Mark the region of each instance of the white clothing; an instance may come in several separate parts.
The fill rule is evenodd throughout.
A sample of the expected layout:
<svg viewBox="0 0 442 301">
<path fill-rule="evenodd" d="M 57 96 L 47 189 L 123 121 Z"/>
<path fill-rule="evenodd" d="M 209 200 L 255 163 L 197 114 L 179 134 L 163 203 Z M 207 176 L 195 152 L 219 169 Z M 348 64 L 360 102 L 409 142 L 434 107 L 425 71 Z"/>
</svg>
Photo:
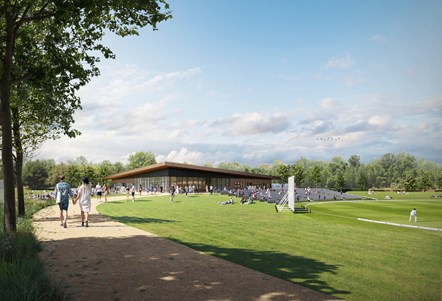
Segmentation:
<svg viewBox="0 0 442 301">
<path fill-rule="evenodd" d="M 410 213 L 409 223 L 410 222 L 411 222 L 412 218 L 413 216 L 416 223 L 417 221 L 417 212 L 414 208 Z"/>
<path fill-rule="evenodd" d="M 91 204 L 91 189 L 89 185 L 82 184 L 79 189 L 78 191 L 79 197 L 79 203 L 81 211 L 86 212 L 90 212 Z"/>
</svg>

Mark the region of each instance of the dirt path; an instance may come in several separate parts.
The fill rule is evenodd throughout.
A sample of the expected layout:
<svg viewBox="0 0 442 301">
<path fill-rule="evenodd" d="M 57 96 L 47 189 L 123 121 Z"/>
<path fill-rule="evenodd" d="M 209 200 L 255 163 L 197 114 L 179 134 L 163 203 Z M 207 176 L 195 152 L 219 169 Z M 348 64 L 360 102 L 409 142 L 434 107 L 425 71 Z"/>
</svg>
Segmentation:
<svg viewBox="0 0 442 301">
<path fill-rule="evenodd" d="M 60 226 L 58 205 L 43 209 L 34 216 L 34 224 L 38 237 L 44 248 L 40 255 L 51 278 L 61 282 L 72 300 L 211 300 L 338 300 L 338 299 L 256 271 L 226 261 L 212 256 L 206 255 L 179 244 L 111 220 L 95 211 L 98 201 L 94 199 L 88 228 L 81 227 L 79 206 L 70 204 L 68 225 L 66 229 Z"/>
</svg>

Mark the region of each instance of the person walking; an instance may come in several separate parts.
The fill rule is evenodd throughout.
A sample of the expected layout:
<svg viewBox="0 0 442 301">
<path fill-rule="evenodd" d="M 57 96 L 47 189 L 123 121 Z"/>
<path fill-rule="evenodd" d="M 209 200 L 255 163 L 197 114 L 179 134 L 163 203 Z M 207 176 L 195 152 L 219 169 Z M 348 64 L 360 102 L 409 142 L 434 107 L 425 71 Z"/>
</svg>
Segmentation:
<svg viewBox="0 0 442 301">
<path fill-rule="evenodd" d="M 106 184 L 107 183 L 104 183 L 102 189 L 103 189 L 104 199 L 105 203 L 107 203 L 107 197 L 109 193 L 109 190 Z"/>
<path fill-rule="evenodd" d="M 88 217 L 91 207 L 91 186 L 87 177 L 82 178 L 82 184 L 78 190 L 78 192 L 77 196 L 74 201 L 74 205 L 78 200 L 80 208 L 81 212 L 81 226 L 85 226 L 88 227 Z"/>
<path fill-rule="evenodd" d="M 414 209 L 410 212 L 410 216 L 409 221 L 410 223 L 412 219 L 414 216 L 414 221 L 417 222 L 417 213 L 416 208 L 412 208 Z"/>
<path fill-rule="evenodd" d="M 173 202 L 175 195 L 175 188 L 173 184 L 170 188 L 170 201 Z"/>
<path fill-rule="evenodd" d="M 131 189 L 132 201 L 135 202 L 135 198 L 136 188 L 134 183 L 133 182 Z"/>
<path fill-rule="evenodd" d="M 97 199 L 101 200 L 102 192 L 103 192 L 102 187 L 99 182 L 96 186 L 95 189 Z"/>
<path fill-rule="evenodd" d="M 126 191 L 127 203 L 129 200 L 130 189 L 129 185 L 126 185 Z"/>
<path fill-rule="evenodd" d="M 69 184 L 64 181 L 65 177 L 64 175 L 63 175 L 59 177 L 60 182 L 56 184 L 55 190 L 56 196 L 60 198 L 60 202 L 58 203 L 60 210 L 60 218 L 61 224 L 59 224 L 65 228 L 67 228 L 68 209 L 69 205 L 69 195 L 72 199 L 73 196 L 71 188 Z"/>
</svg>

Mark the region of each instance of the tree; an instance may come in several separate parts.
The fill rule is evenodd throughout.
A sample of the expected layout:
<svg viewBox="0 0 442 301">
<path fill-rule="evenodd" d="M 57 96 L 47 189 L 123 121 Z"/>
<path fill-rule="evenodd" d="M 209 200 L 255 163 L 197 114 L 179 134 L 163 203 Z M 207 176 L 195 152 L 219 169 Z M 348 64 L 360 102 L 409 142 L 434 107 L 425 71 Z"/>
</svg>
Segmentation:
<svg viewBox="0 0 442 301">
<path fill-rule="evenodd" d="M 114 174 L 120 172 L 114 170 L 114 167 L 110 161 L 106 160 L 98 164 L 96 174 L 98 178 L 98 181 L 102 182 L 104 181 L 103 178 L 109 175 Z"/>
<path fill-rule="evenodd" d="M 240 163 L 238 162 L 222 162 L 218 164 L 218 168 L 226 169 L 231 170 L 243 171 L 244 170 Z"/>
<path fill-rule="evenodd" d="M 429 173 L 426 171 L 421 171 L 419 175 L 418 180 L 419 189 L 423 190 L 427 190 L 432 187 L 432 182 L 431 184 Z"/>
<path fill-rule="evenodd" d="M 151 152 L 137 152 L 132 154 L 131 154 L 128 159 L 128 168 L 130 169 L 134 169 L 149 166 L 155 164 L 156 164 L 155 155 Z"/>
<path fill-rule="evenodd" d="M 11 98 L 13 87 L 17 82 L 33 79 L 37 79 L 42 75 L 38 72 L 46 71 L 50 78 L 54 80 L 59 77 L 62 81 L 73 83 L 72 89 L 77 89 L 88 82 L 90 76 L 100 74 L 95 64 L 100 59 L 87 53 L 101 52 L 105 58 L 113 57 L 112 52 L 106 47 L 99 43 L 107 30 L 122 36 L 138 34 L 137 29 L 149 25 L 156 29 L 157 23 L 171 18 L 170 11 L 162 12 L 163 6 L 167 11 L 170 6 L 163 0 L 146 0 L 142 1 L 124 0 L 98 0 L 92 1 L 70 0 L 59 1 L 31 0 L 14 1 L 4 0 L 0 8 L 1 21 L 0 28 L 0 98 L 1 102 L 0 111 L 0 121 L 2 129 L 2 157 L 4 181 L 4 228 L 7 233 L 16 231 L 13 151 L 11 109 Z M 27 37 L 32 29 L 45 29 L 46 36 L 44 40 L 36 40 L 46 47 L 39 54 L 55 54 L 51 61 L 57 61 L 47 69 L 34 68 L 34 64 L 27 65 L 22 62 L 31 62 L 34 58 L 37 63 L 43 61 L 40 56 L 33 58 L 25 52 L 18 51 L 21 41 Z M 77 78 L 64 68 L 68 65 L 76 67 L 82 76 Z M 87 70 L 82 65 L 90 65 L 91 69 Z M 67 107 L 63 101 L 61 108 Z M 50 84 L 44 75 L 45 83 Z M 24 57 L 19 57 L 20 52 Z M 65 126 L 70 127 L 70 123 Z"/>
<path fill-rule="evenodd" d="M 345 187 L 345 181 L 344 176 L 342 171 L 338 171 L 335 176 L 335 181 L 334 188 L 338 191 L 342 191 Z"/>
<path fill-rule="evenodd" d="M 260 174 L 265 175 L 272 175 L 273 173 L 273 171 L 270 165 L 268 164 L 261 164 L 257 167 L 252 169 L 252 173 Z"/>
<path fill-rule="evenodd" d="M 51 169 L 55 166 L 55 162 L 52 160 L 37 160 L 35 161 L 30 161 L 26 162 L 23 168 L 23 181 L 25 185 L 29 186 L 30 189 L 44 189 L 48 188 L 47 182 Z"/>
<path fill-rule="evenodd" d="M 49 173 L 49 177 L 47 181 L 49 187 L 55 187 L 55 186 L 59 181 L 59 177 L 62 176 L 66 175 L 68 170 L 68 166 L 66 163 L 62 163 L 56 165 L 51 169 Z"/>
<path fill-rule="evenodd" d="M 296 186 L 300 186 L 299 187 L 303 185 L 303 183 L 305 175 L 304 166 L 298 163 L 293 165 L 290 168 L 290 172 L 294 177 L 294 179 Z"/>
<path fill-rule="evenodd" d="M 365 170 L 361 169 L 360 168 L 358 173 L 357 180 L 357 186 L 359 190 L 367 190 L 368 188 L 368 181 L 367 176 Z"/>
<path fill-rule="evenodd" d="M 361 164 L 360 161 L 360 156 L 356 155 L 353 155 L 349 157 L 348 162 L 350 166 L 351 167 L 355 169 L 357 169 L 360 165 Z"/>
<path fill-rule="evenodd" d="M 28 83 L 20 83 L 12 90 L 11 105 L 11 110 L 13 137 L 13 145 L 15 152 L 14 160 L 15 162 L 15 171 L 18 199 L 18 210 L 20 216 L 24 216 L 25 212 L 22 170 L 25 157 L 30 157 L 35 150 L 40 146 L 42 142 L 48 139 L 56 139 L 63 133 L 71 137 L 76 137 L 77 130 L 65 130 L 61 127 L 63 116 L 70 116 L 74 112 L 65 114 L 63 113 L 52 116 L 54 112 L 58 113 L 61 109 L 52 109 L 47 99 L 51 93 L 49 89 L 39 90 Z M 73 110 L 79 108 L 75 96 L 70 106 L 64 106 L 64 108 L 69 107 Z M 65 92 L 61 97 L 67 103 L 70 98 Z M 54 82 L 52 86 L 57 86 Z M 69 123 L 72 121 L 65 121 Z"/>
<path fill-rule="evenodd" d="M 282 188 L 284 184 L 288 183 L 288 179 L 290 176 L 290 170 L 289 166 L 281 162 L 277 164 L 276 171 L 276 176 L 279 177 L 280 181 L 280 183 L 282 186 Z"/>
<path fill-rule="evenodd" d="M 441 170 L 438 177 L 436 179 L 436 186 L 440 189 L 442 189 L 442 168 Z"/>
<path fill-rule="evenodd" d="M 318 183 L 322 182 L 321 181 L 322 175 L 322 171 L 320 166 L 319 165 L 315 165 L 311 168 L 310 173 L 310 180 L 314 183 L 314 187 L 318 187 Z"/>
<path fill-rule="evenodd" d="M 403 178 L 403 182 L 402 184 L 405 190 L 410 191 L 415 190 L 417 187 L 417 174 L 415 170 L 409 170 L 404 174 Z"/>
</svg>

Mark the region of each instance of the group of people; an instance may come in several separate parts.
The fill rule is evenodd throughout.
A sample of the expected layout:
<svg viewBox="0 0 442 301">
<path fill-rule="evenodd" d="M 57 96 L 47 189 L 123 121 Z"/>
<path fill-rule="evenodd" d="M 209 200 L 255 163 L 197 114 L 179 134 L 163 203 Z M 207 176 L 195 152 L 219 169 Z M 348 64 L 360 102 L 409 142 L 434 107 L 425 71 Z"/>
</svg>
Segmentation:
<svg viewBox="0 0 442 301">
<path fill-rule="evenodd" d="M 91 201 L 92 189 L 88 177 L 84 177 L 82 180 L 82 184 L 78 189 L 76 194 L 74 195 L 70 186 L 65 180 L 65 176 L 60 176 L 60 182 L 56 184 L 55 192 L 60 211 L 60 225 L 67 229 L 67 224 L 69 201 L 69 197 L 71 197 L 74 206 L 78 201 L 81 212 L 81 226 L 89 227 L 89 223 L 88 219 L 91 206 Z M 97 194 L 97 198 L 101 199 L 101 195 L 104 193 L 106 203 L 107 201 L 107 196 L 109 192 L 106 183 L 102 186 L 98 183 L 94 190 Z M 133 202 L 135 201 L 135 186 L 133 183 L 131 188 L 127 187 L 127 199 L 129 199 L 129 191 L 132 194 Z M 240 201 L 240 205 L 245 203 L 249 204 L 253 203 L 252 198 L 243 196 Z M 417 211 L 415 207 L 410 213 L 409 223 L 414 217 L 414 221 L 417 222 Z M 173 203 L 176 191 L 173 184 L 170 188 L 170 201 Z M 234 204 L 232 197 L 227 202 L 219 202 L 220 205 Z"/>
<path fill-rule="evenodd" d="M 129 200 L 129 194 L 131 194 L 132 198 L 132 202 L 135 202 L 135 198 L 136 188 L 134 182 L 131 187 L 127 186 L 126 185 L 126 189 L 127 203 Z M 140 194 L 141 196 L 142 187 L 141 189 Z"/>
<path fill-rule="evenodd" d="M 109 194 L 109 190 L 106 184 L 104 183 L 102 187 L 98 182 L 96 186 L 95 189 L 95 193 L 97 197 L 97 199 L 101 200 L 101 198 L 104 194 L 104 200 L 106 204 L 107 202 L 107 197 Z"/>
<path fill-rule="evenodd" d="M 56 185 L 55 192 L 60 211 L 60 225 L 67 229 L 67 225 L 69 202 L 69 198 L 72 198 L 72 204 L 74 205 L 78 202 L 80 207 L 81 215 L 81 226 L 89 227 L 89 213 L 91 209 L 91 196 L 93 195 L 93 191 L 90 183 L 88 177 L 84 177 L 82 180 L 82 185 L 77 189 L 76 194 L 74 194 L 69 184 L 65 180 L 65 176 L 60 176 L 59 181 Z M 104 184 L 102 188 L 99 183 L 95 188 L 95 193 L 97 194 L 97 198 L 101 199 L 101 197 L 104 193 L 105 198 L 105 202 L 107 202 L 107 196 L 109 192 L 106 184 Z"/>
</svg>

